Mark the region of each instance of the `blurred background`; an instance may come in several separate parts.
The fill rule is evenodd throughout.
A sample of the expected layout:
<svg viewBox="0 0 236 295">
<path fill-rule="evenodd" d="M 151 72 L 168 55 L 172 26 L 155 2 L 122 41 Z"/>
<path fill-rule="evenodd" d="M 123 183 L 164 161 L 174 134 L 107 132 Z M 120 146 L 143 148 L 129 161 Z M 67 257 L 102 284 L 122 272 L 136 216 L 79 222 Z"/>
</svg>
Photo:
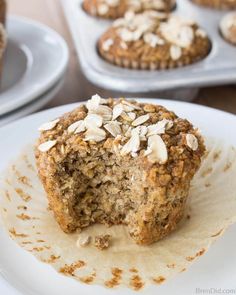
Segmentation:
<svg viewBox="0 0 236 295">
<path fill-rule="evenodd" d="M 105 90 L 91 84 L 84 76 L 79 65 L 75 49 L 67 24 L 60 1 L 56 0 L 9 0 L 9 5 L 8 12 L 15 15 L 24 16 L 28 18 L 36 20 L 47 25 L 57 31 L 66 41 L 68 45 L 70 57 L 69 58 L 69 64 L 63 86 L 59 92 L 43 109 L 84 100 L 96 93 L 104 97 L 111 96 L 116 97 L 126 93 L 119 93 L 108 90 Z M 236 84 L 234 85 L 220 86 L 201 89 L 193 101 L 195 103 L 213 107 L 236 114 Z M 146 94 L 138 93 L 137 97 L 158 97 L 158 93 L 150 93 Z M 236 48 L 235 50 L 235 59 L 236 57 Z"/>
</svg>

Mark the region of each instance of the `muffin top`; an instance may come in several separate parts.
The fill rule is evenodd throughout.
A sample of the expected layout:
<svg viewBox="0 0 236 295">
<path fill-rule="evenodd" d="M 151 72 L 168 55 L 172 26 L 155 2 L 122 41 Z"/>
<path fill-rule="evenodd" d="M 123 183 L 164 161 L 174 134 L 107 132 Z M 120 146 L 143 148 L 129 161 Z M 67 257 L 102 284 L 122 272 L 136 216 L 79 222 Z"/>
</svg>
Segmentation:
<svg viewBox="0 0 236 295">
<path fill-rule="evenodd" d="M 224 16 L 220 24 L 220 29 L 223 36 L 227 41 L 235 45 L 236 45 L 236 12 L 231 12 L 233 13 L 229 13 Z"/>
<path fill-rule="evenodd" d="M 100 53 L 105 58 L 111 55 L 115 57 L 119 57 L 144 62 L 155 62 L 153 63 L 164 62 L 169 63 L 170 67 L 175 63 L 184 64 L 193 62 L 206 56 L 210 50 L 210 42 L 205 31 L 199 27 L 196 23 L 190 20 L 186 20 L 177 16 L 168 16 L 168 14 L 154 11 L 147 11 L 140 14 L 135 14 L 132 12 L 127 12 L 124 18 L 118 19 L 114 22 L 111 28 L 106 31 L 100 39 L 98 45 Z"/>
<path fill-rule="evenodd" d="M 101 17 L 110 18 L 116 18 L 124 16 L 127 11 L 142 12 L 146 10 L 150 10 L 165 11 L 169 11 L 174 8 L 176 0 L 84 0 L 83 6 L 86 11 L 92 15 L 97 15 Z"/>
<path fill-rule="evenodd" d="M 205 149 L 202 138 L 197 131 L 187 120 L 178 118 L 173 112 L 169 111 L 162 106 L 137 102 L 128 100 L 121 98 L 117 100 L 111 99 L 104 99 L 95 94 L 87 103 L 53 121 L 43 124 L 39 129 L 41 133 L 36 150 L 36 156 L 40 156 L 44 159 L 49 158 L 53 159 L 53 163 L 62 161 L 69 153 L 79 151 L 84 151 L 84 156 L 91 153 L 92 150 L 97 149 L 117 154 L 117 157 L 127 157 L 127 160 L 132 159 L 139 159 L 148 165 L 163 165 L 168 164 L 170 168 L 173 163 L 187 160 L 196 161 L 198 166 Z"/>
<path fill-rule="evenodd" d="M 7 42 L 7 37 L 6 32 L 4 27 L 0 22 L 0 58 L 1 58 L 6 48 Z"/>
<path fill-rule="evenodd" d="M 200 5 L 201 5 L 213 8 L 225 10 L 232 10 L 236 8 L 236 0 L 191 0 L 194 2 Z"/>
</svg>

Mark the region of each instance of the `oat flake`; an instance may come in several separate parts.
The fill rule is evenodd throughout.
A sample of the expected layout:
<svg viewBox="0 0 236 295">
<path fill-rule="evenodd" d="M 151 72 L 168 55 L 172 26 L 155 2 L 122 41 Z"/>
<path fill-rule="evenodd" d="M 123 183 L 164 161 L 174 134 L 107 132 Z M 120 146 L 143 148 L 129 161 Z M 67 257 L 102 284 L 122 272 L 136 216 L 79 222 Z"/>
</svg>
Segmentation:
<svg viewBox="0 0 236 295">
<path fill-rule="evenodd" d="M 196 151 L 198 148 L 198 141 L 196 137 L 192 134 L 187 134 L 186 137 L 187 146 L 193 150 L 194 151 Z"/>
<path fill-rule="evenodd" d="M 55 140 L 50 140 L 48 141 L 43 143 L 38 146 L 38 150 L 42 152 L 46 152 L 50 150 L 52 147 L 56 145 L 57 141 Z"/>
<path fill-rule="evenodd" d="M 165 164 L 168 159 L 168 154 L 166 145 L 162 139 L 159 135 L 152 135 L 154 136 L 150 136 L 148 140 L 148 150 L 149 150 L 153 151 L 148 155 L 149 162 L 150 161 L 153 163 Z"/>
<path fill-rule="evenodd" d="M 139 117 L 132 122 L 132 126 L 137 126 L 142 124 L 149 120 L 150 116 L 149 114 L 145 114 L 147 115 L 143 115 Z"/>
<path fill-rule="evenodd" d="M 78 120 L 80 121 L 77 121 L 70 125 L 67 130 L 68 130 L 69 133 L 75 133 L 73 132 L 79 133 L 85 131 L 85 127 L 84 122 L 83 120 Z M 75 132 L 77 131 L 77 128 L 79 132 Z"/>
<path fill-rule="evenodd" d="M 60 120 L 59 119 L 55 119 L 55 120 L 42 124 L 38 129 L 40 131 L 45 131 L 52 130 L 57 124 Z"/>
</svg>

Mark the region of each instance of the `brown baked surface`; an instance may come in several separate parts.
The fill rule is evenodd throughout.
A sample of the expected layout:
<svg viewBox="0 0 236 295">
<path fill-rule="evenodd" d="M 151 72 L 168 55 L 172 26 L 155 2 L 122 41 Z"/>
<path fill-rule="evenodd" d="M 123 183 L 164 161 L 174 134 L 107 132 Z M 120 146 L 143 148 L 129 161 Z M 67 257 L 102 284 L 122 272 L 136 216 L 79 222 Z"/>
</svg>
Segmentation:
<svg viewBox="0 0 236 295">
<path fill-rule="evenodd" d="M 195 22 L 190 22 L 178 17 L 174 16 L 169 17 L 165 14 L 157 13 L 153 11 L 150 11 L 135 15 L 131 13 L 127 13 L 124 18 L 116 20 L 113 24 L 100 38 L 98 42 L 98 50 L 100 54 L 106 61 L 122 67 L 136 69 L 147 69 L 151 70 L 176 68 L 194 63 L 206 57 L 210 51 L 211 47 L 211 43 L 205 31 L 198 26 Z"/>
<path fill-rule="evenodd" d="M 83 7 L 86 12 L 91 15 L 101 17 L 103 18 L 116 19 L 120 17 L 123 17 L 125 13 L 129 10 L 131 10 L 137 13 L 143 12 L 143 11 L 152 9 L 159 11 L 166 11 L 166 12 L 170 11 L 175 7 L 176 1 L 174 0 L 142 0 L 134 2 L 133 0 L 95 0 L 83 0 Z"/>
<path fill-rule="evenodd" d="M 227 10 L 231 10 L 236 9 L 236 0 L 191 0 L 197 4 L 202 5 L 208 7 L 219 9 Z"/>
<path fill-rule="evenodd" d="M 6 17 L 6 13 L 7 5 L 6 0 L 0 0 L 0 23 L 4 24 L 5 26 Z"/>
<path fill-rule="evenodd" d="M 183 215 L 191 181 L 199 167 L 205 150 L 203 140 L 196 129 L 187 120 L 179 118 L 172 112 L 159 105 L 144 104 L 133 101 L 128 102 L 124 99 L 115 100 L 111 99 L 101 101 L 98 96 L 94 96 L 87 105 L 89 109 L 84 105 L 41 127 L 41 134 L 35 148 L 35 155 L 39 175 L 48 197 L 50 207 L 53 211 L 56 219 L 63 231 L 70 233 L 77 229 L 81 230 L 94 223 L 100 223 L 108 225 L 121 224 L 127 225 L 131 236 L 137 244 L 149 244 L 162 238 L 175 229 Z M 89 121 L 102 117 L 103 122 L 101 127 L 95 127 L 99 120 Z M 81 123 L 86 122 L 87 129 L 81 132 Z M 74 127 L 79 120 L 80 125 L 76 132 Z M 112 124 L 116 124 L 116 128 L 108 128 Z M 120 108 L 123 113 L 118 112 Z"/>
</svg>

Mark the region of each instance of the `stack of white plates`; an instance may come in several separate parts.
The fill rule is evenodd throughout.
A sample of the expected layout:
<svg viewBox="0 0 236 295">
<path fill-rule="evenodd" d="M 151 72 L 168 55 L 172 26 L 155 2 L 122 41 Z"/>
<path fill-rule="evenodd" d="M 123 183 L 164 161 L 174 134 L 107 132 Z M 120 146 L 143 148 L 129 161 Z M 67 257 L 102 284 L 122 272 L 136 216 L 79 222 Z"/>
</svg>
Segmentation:
<svg viewBox="0 0 236 295">
<path fill-rule="evenodd" d="M 37 22 L 23 18 L 15 17 L 9 17 L 7 25 L 8 40 L 8 44 L 4 59 L 3 71 L 1 79 L 0 100 L 0 127 L 12 121 L 35 111 L 39 109 L 53 98 L 60 89 L 63 83 L 63 80 L 68 62 L 68 49 L 66 43 L 60 35 L 51 29 Z"/>
</svg>

